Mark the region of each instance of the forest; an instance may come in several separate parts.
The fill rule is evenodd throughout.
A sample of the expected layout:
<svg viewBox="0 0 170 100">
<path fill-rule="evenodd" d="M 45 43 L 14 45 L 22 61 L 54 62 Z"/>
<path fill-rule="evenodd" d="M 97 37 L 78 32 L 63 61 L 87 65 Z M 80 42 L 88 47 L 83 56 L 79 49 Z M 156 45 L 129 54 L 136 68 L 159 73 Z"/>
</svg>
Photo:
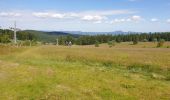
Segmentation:
<svg viewBox="0 0 170 100">
<path fill-rule="evenodd" d="M 110 41 L 114 41 L 119 43 L 122 42 L 129 42 L 133 41 L 140 42 L 156 42 L 161 40 L 162 39 L 166 41 L 170 41 L 170 32 L 164 32 L 146 33 L 138 33 L 120 34 L 115 34 L 117 35 L 111 34 L 107 34 L 89 35 L 78 35 L 67 33 L 57 32 L 52 34 L 48 32 L 47 34 L 47 32 L 29 31 L 20 31 L 18 32 L 17 33 L 17 39 L 23 41 L 29 40 L 32 41 L 36 41 L 44 43 L 51 43 L 56 44 L 57 40 L 56 42 L 57 38 L 58 40 L 59 45 L 65 45 L 66 41 L 70 41 L 74 44 L 79 45 L 91 45 L 97 43 L 95 42 L 103 43 L 107 43 Z M 13 31 L 6 29 L 0 29 L 0 43 L 10 43 L 13 39 Z"/>
</svg>

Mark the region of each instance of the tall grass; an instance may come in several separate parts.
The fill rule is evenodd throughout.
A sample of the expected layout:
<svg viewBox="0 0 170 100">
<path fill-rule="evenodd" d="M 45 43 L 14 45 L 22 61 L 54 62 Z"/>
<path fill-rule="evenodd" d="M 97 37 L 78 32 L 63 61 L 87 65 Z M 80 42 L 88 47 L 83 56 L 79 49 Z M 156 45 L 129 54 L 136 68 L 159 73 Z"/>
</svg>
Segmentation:
<svg viewBox="0 0 170 100">
<path fill-rule="evenodd" d="M 145 100 L 157 100 L 162 99 L 169 100 L 170 98 L 169 94 L 170 88 L 170 66 L 170 48 L 152 48 L 156 44 L 149 43 L 133 45 L 129 45 L 129 43 L 123 43 L 117 44 L 114 48 L 110 48 L 105 44 L 101 44 L 101 46 L 97 48 L 93 46 L 74 46 L 70 48 L 61 46 L 49 46 L 27 47 L 11 47 L 7 46 L 3 47 L 0 47 L 0 99 L 3 100 L 13 99 L 14 100 L 24 99 L 33 100 L 42 99 L 57 100 L 66 100 L 64 99 L 75 100 L 79 99 L 88 100 L 128 100 L 136 100 L 140 99 Z M 142 48 L 145 44 L 146 48 Z"/>
</svg>

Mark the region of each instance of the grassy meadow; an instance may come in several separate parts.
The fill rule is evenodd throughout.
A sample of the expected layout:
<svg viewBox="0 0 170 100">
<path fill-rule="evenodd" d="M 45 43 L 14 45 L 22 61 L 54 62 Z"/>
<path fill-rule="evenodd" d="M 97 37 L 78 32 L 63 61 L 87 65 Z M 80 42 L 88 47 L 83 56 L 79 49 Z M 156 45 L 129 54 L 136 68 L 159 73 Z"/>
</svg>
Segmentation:
<svg viewBox="0 0 170 100">
<path fill-rule="evenodd" d="M 156 48 L 157 43 L 141 42 L 136 45 L 132 45 L 132 43 L 125 42 L 125 43 L 116 44 L 116 46 L 109 48 L 107 44 L 101 44 L 100 47 L 94 47 L 94 45 L 84 46 L 74 46 L 70 47 L 64 46 L 47 45 L 28 47 L 20 47 L 4 46 L 0 46 L 0 100 L 170 100 L 170 48 L 166 48 L 170 46 L 170 42 L 166 42 L 162 48 Z"/>
</svg>

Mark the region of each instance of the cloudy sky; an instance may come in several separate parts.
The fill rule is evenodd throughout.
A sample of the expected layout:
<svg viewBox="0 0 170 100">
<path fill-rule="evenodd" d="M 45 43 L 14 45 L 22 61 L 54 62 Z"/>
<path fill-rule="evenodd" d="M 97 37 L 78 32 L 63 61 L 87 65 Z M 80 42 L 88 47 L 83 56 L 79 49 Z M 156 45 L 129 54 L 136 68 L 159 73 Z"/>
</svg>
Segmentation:
<svg viewBox="0 0 170 100">
<path fill-rule="evenodd" d="M 1 28 L 7 28 L 12 26 L 16 19 L 18 28 L 25 29 L 47 30 L 60 31 L 94 31 L 98 32 L 115 31 L 120 30 L 124 31 L 128 31 L 147 32 L 170 31 L 170 0 L 0 0 L 0 24 Z"/>
</svg>

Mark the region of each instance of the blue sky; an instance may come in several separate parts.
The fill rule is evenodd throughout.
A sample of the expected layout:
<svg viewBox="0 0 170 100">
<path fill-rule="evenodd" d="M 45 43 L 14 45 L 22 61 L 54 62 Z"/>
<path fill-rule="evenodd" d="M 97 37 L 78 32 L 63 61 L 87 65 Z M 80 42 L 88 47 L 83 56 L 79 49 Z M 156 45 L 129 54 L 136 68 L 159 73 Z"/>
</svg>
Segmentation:
<svg viewBox="0 0 170 100">
<path fill-rule="evenodd" d="M 123 31 L 151 32 L 160 32 L 170 31 L 170 0 L 0 0 L 0 26 L 3 28 L 7 28 L 12 26 L 14 21 L 17 20 L 17 26 L 22 29 L 48 30 L 61 31 L 91 31 L 102 32 L 122 30 Z"/>
</svg>

